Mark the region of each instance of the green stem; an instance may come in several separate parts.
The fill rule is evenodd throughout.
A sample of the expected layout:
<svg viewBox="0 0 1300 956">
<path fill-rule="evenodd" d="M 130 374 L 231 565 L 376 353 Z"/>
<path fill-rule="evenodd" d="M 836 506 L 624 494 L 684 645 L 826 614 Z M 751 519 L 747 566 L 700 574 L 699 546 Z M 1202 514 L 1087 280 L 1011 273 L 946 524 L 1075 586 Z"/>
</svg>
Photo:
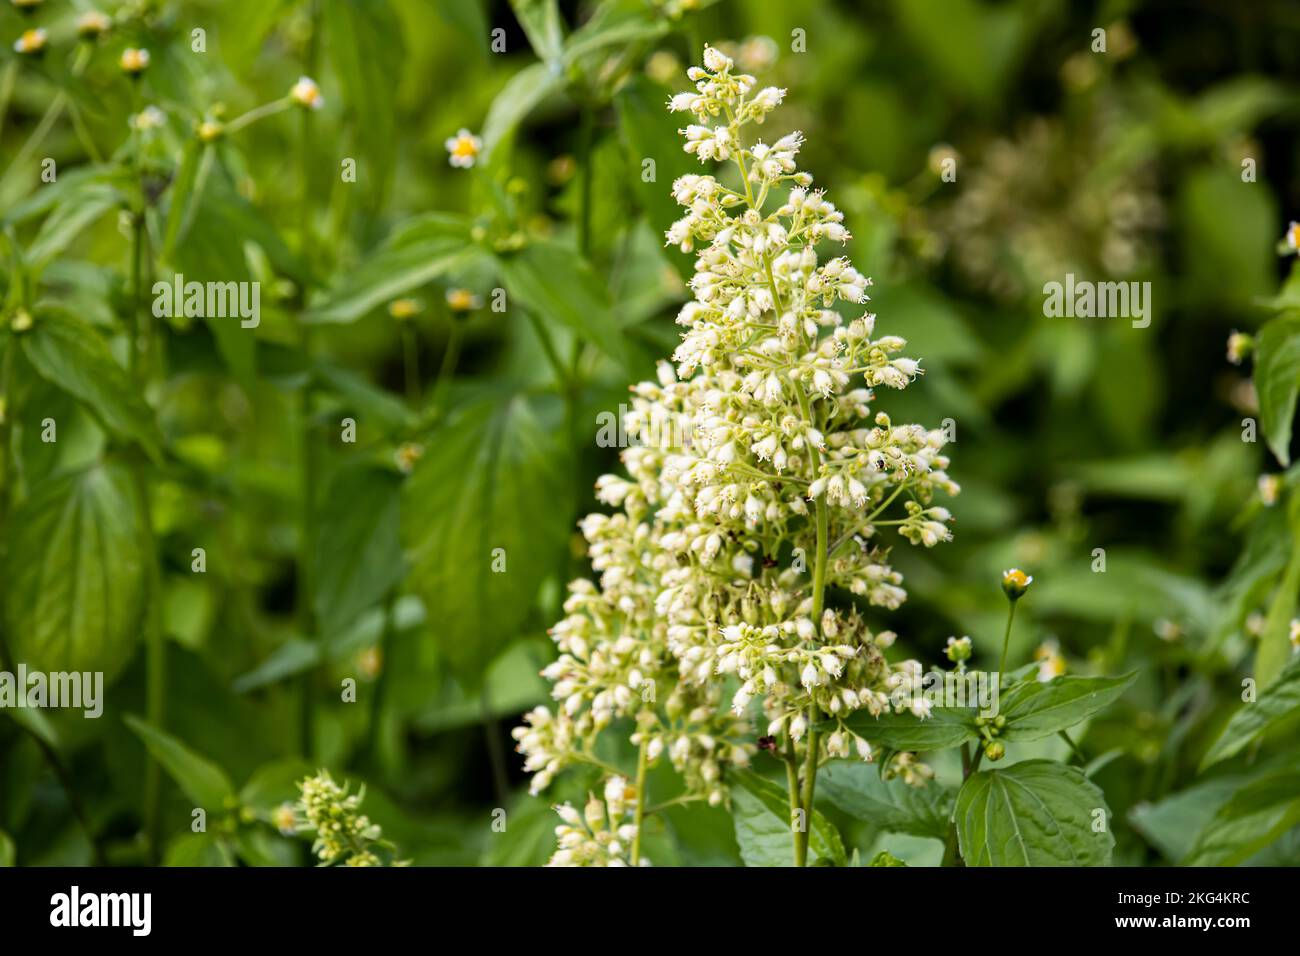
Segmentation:
<svg viewBox="0 0 1300 956">
<path fill-rule="evenodd" d="M 647 755 L 649 734 L 642 728 L 638 756 L 635 786 L 636 790 L 636 801 L 634 815 L 635 832 L 631 850 L 631 864 L 635 866 L 639 865 L 643 821 L 646 795 L 645 791 L 648 766 L 648 759 Z"/>
<path fill-rule="evenodd" d="M 314 371 L 312 367 L 313 330 L 306 318 L 307 293 L 303 289 L 298 319 L 300 349 L 306 368 L 306 376 L 299 392 L 300 466 L 299 482 L 300 514 L 297 609 L 299 631 L 303 639 L 313 641 L 317 639 L 314 613 L 316 529 L 315 507 L 317 480 L 317 469 L 313 431 Z M 311 110 L 304 108 L 301 112 L 300 134 L 299 138 L 301 191 L 299 196 L 298 225 L 299 254 L 308 277 L 312 276 L 310 223 L 311 203 Z M 309 668 L 302 676 L 300 691 L 300 749 L 305 759 L 312 760 L 315 751 L 317 701 L 314 693 L 315 671 Z M 308 12 L 309 33 L 304 59 L 304 75 L 313 75 L 317 56 L 319 6 L 316 0 L 311 1 Z"/>
<path fill-rule="evenodd" d="M 1009 601 L 1009 609 L 998 671 L 998 686 L 1001 686 L 1003 675 L 1006 670 L 1006 666 L 1010 637 L 1017 604 L 1016 600 Z"/>
</svg>

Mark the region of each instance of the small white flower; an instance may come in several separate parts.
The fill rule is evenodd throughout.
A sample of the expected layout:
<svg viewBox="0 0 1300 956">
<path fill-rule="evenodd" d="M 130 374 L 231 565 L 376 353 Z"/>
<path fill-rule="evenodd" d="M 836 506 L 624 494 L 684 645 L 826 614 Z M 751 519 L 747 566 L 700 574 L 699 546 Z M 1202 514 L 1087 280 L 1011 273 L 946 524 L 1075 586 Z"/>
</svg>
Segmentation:
<svg viewBox="0 0 1300 956">
<path fill-rule="evenodd" d="M 482 149 L 482 140 L 463 127 L 454 137 L 449 137 L 444 143 L 449 155 L 449 163 L 453 166 L 459 168 L 468 168 L 473 167 Z"/>
</svg>

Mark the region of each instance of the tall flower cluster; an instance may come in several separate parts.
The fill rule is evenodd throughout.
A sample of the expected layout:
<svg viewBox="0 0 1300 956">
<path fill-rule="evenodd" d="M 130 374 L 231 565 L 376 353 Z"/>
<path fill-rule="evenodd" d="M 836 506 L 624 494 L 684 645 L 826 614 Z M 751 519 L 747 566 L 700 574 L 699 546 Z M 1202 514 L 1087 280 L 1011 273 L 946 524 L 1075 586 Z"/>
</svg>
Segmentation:
<svg viewBox="0 0 1300 956">
<path fill-rule="evenodd" d="M 862 309 L 871 282 L 833 250 L 850 239 L 841 214 L 796 164 L 804 138 L 796 131 L 767 142 L 750 135 L 783 100 L 785 90 L 758 86 L 717 49 L 705 47 L 704 65 L 688 71 L 695 88 L 672 97 L 668 108 L 691 115 L 683 148 L 704 163 L 722 163 L 729 173 L 682 176 L 672 187 L 686 214 L 668 230 L 666 241 L 696 255 L 691 299 L 678 314 L 683 340 L 653 381 L 636 384 L 625 427 L 636 443 L 621 455 L 627 474 L 601 477 L 596 495 L 613 513 L 589 515 L 581 524 L 598 581 L 576 580 L 553 636 L 561 654 L 543 673 L 554 685 L 555 709 L 537 708 L 514 733 L 537 792 L 567 765 L 593 762 L 596 735 L 621 720 L 638 750 L 635 827 L 644 805 L 644 768 L 666 758 L 684 779 L 685 798 L 725 802 L 729 769 L 745 766 L 762 746 L 808 778 L 821 760 L 853 754 L 872 759 L 871 747 L 841 723 L 859 709 L 877 715 L 892 708 L 890 691 L 919 671 L 918 662 L 888 663 L 885 654 L 895 634 L 871 628 L 872 608 L 896 609 L 906 596 L 882 536 L 888 528 L 927 548 L 949 539 L 949 512 L 931 502 L 936 491 L 955 494 L 941 431 L 895 422 L 874 407 L 876 388 L 905 388 L 921 371 L 898 336 L 875 334 L 875 316 Z M 830 587 L 847 595 L 835 607 L 825 606 Z M 568 817 L 561 839 L 576 840 Z"/>
</svg>

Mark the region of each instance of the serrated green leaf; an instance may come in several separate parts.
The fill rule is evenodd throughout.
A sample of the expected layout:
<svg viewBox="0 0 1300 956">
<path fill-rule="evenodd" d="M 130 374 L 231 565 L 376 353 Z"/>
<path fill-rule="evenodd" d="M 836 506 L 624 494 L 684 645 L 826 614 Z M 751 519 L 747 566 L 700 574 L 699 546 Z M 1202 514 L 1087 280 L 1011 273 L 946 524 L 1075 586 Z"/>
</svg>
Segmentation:
<svg viewBox="0 0 1300 956">
<path fill-rule="evenodd" d="M 401 579 L 404 570 L 400 543 L 400 498 L 402 478 L 394 472 L 367 465 L 344 468 L 334 475 L 320 508 L 318 519 L 315 609 L 322 634 L 330 635 L 347 626 L 364 610 L 381 600 L 391 587 Z"/>
<path fill-rule="evenodd" d="M 1276 679 L 1263 690 L 1255 701 L 1247 703 L 1235 713 L 1204 757 L 1201 764 L 1202 769 L 1236 754 L 1269 728 L 1300 713 L 1300 656 L 1293 656 Z"/>
<path fill-rule="evenodd" d="M 898 778 L 887 781 L 881 780 L 878 765 L 859 762 L 837 761 L 826 766 L 819 773 L 817 792 L 841 810 L 860 820 L 886 831 L 945 839 L 956 791 L 936 783 L 914 788 Z"/>
<path fill-rule="evenodd" d="M 97 330 L 59 309 L 45 309 L 38 312 L 33 327 L 19 338 L 25 357 L 41 377 L 80 400 L 104 427 L 119 436 L 134 440 L 151 452 L 156 452 L 160 439 L 152 411 L 122 366 L 118 364 Z"/>
<path fill-rule="evenodd" d="M 233 786 L 224 771 L 214 763 L 194 751 L 176 738 L 133 715 L 126 715 L 124 720 L 142 741 L 150 753 L 194 804 L 210 813 L 223 811 L 234 798 Z"/>
<path fill-rule="evenodd" d="M 146 587 L 142 508 L 129 475 L 120 465 L 99 465 L 49 482 L 14 510 L 7 529 L 4 609 L 9 649 L 15 659 L 43 671 L 103 671 L 107 683 L 128 663 L 139 636 L 139 621 Z"/>
<path fill-rule="evenodd" d="M 952 708 L 934 707 L 929 717 L 922 719 L 910 713 L 882 713 L 878 718 L 859 710 L 842 723 L 850 730 L 873 744 L 896 750 L 913 751 L 932 751 L 953 747 L 980 737 L 974 721 L 979 712 L 973 708 Z M 839 722 L 829 721 L 821 725 L 833 730 Z"/>
<path fill-rule="evenodd" d="M 1136 678 L 1135 672 L 1118 678 L 1097 677 L 1059 676 L 1047 682 L 1031 680 L 1013 686 L 1002 692 L 999 703 L 1000 714 L 1007 722 L 1000 732 L 1000 738 L 1009 742 L 1039 739 L 1069 728 L 1085 720 L 1114 702 Z"/>
<path fill-rule="evenodd" d="M 547 425 L 542 415 L 559 415 L 559 409 L 517 394 L 489 394 L 463 407 L 425 442 L 426 452 L 403 487 L 402 524 L 410 560 L 409 583 L 425 602 L 437 644 L 462 676 L 480 678 L 485 664 L 516 636 L 534 604 L 541 580 L 558 569 L 570 532 L 571 477 L 557 432 Z"/>
<path fill-rule="evenodd" d="M 955 816 L 961 855 L 967 866 L 1109 866 L 1115 838 L 1110 830 L 1110 815 L 1102 791 L 1077 768 L 1046 760 L 1030 760 L 1002 769 L 978 771 L 965 781 L 956 799 Z M 1101 833 L 1095 829 L 1098 811 L 1103 814 Z"/>
<path fill-rule="evenodd" d="M 1254 380 L 1259 400 L 1261 430 L 1269 447 L 1283 466 L 1290 465 L 1290 445 L 1297 395 L 1300 390 L 1300 319 L 1289 315 L 1268 322 L 1257 335 Z"/>
<path fill-rule="evenodd" d="M 732 808 L 736 837 L 746 866 L 793 866 L 793 823 L 787 794 L 779 787 L 749 772 L 738 774 L 732 793 Z M 839 833 L 827 819 L 814 809 L 809 825 L 808 864 L 823 860 L 838 866 L 846 866 L 848 861 Z"/>
</svg>

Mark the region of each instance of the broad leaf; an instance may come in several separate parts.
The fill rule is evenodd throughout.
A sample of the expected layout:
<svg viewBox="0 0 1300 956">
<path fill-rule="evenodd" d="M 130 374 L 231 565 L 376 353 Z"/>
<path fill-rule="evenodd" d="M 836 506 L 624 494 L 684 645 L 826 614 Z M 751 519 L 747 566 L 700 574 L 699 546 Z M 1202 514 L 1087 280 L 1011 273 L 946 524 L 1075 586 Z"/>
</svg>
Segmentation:
<svg viewBox="0 0 1300 956">
<path fill-rule="evenodd" d="M 26 358 L 41 377 L 79 399 L 110 432 L 138 442 L 148 450 L 155 452 L 160 442 L 152 412 L 127 372 L 116 360 L 96 329 L 61 310 L 41 310 L 31 329 L 19 337 Z"/>
<path fill-rule="evenodd" d="M 522 69 L 510 79 L 494 99 L 483 125 L 482 136 L 484 162 L 492 157 L 498 147 L 533 110 L 549 96 L 563 89 L 563 78 L 544 63 L 536 63 Z"/>
<path fill-rule="evenodd" d="M 425 442 L 426 452 L 403 487 L 402 522 L 411 564 L 409 582 L 425 603 L 436 641 L 461 675 L 480 675 L 484 664 L 515 637 L 530 612 L 543 578 L 560 569 L 570 529 L 571 475 L 558 434 L 541 416 L 546 410 L 558 417 L 559 411 L 516 394 L 490 395 L 462 408 Z"/>
<path fill-rule="evenodd" d="M 1261 430 L 1271 450 L 1284 466 L 1290 464 L 1290 445 L 1297 395 L 1300 390 L 1300 319 L 1289 315 L 1268 322 L 1257 335 L 1254 380 L 1259 400 Z"/>
<path fill-rule="evenodd" d="M 1060 676 L 1046 682 L 1031 680 L 1013 686 L 1001 694 L 1000 713 L 1007 721 L 1000 734 L 1001 739 L 1008 741 L 1035 740 L 1069 728 L 1085 720 L 1113 703 L 1136 678 L 1136 672 L 1119 678 Z"/>
<path fill-rule="evenodd" d="M 311 318 L 318 322 L 351 323 L 374 309 L 435 279 L 471 265 L 486 255 L 472 242 L 469 222 L 462 216 L 440 213 L 430 213 L 412 220 L 400 227 L 357 267 L 347 272 L 342 281 L 311 309 Z"/>
<path fill-rule="evenodd" d="M 949 708 L 935 707 L 928 718 L 921 719 L 910 713 L 884 713 L 875 718 L 865 711 L 858 711 L 843 722 L 850 730 L 873 744 L 896 750 L 915 751 L 929 751 L 950 748 L 978 738 L 979 734 L 974 721 L 979 712 L 972 708 Z M 825 727 L 833 729 L 837 722 L 826 722 Z"/>
<path fill-rule="evenodd" d="M 957 795 L 955 818 L 961 854 L 967 866 L 1108 866 L 1115 840 L 1110 828 L 1110 813 L 1101 790 L 1077 768 L 1046 760 L 1030 760 L 1002 769 L 982 770 L 967 779 Z"/>
<path fill-rule="evenodd" d="M 1224 804 L 1200 833 L 1190 854 L 1182 863 L 1193 866 L 1231 866 L 1242 862 L 1270 844 L 1300 821 L 1300 770 L 1286 769 L 1268 775 L 1245 785 Z"/>
<path fill-rule="evenodd" d="M 732 809 L 736 837 L 746 866 L 793 866 L 793 821 L 787 793 L 779 787 L 751 773 L 739 774 L 732 795 Z M 807 824 L 810 828 L 807 861 L 809 866 L 823 860 L 838 866 L 846 866 L 848 861 L 839 833 L 831 823 L 814 810 Z"/>
<path fill-rule="evenodd" d="M 898 778 L 886 781 L 880 778 L 878 765 L 861 762 L 836 761 L 823 768 L 819 774 L 817 792 L 841 810 L 882 830 L 940 839 L 946 838 L 955 794 L 952 789 L 936 783 L 914 788 Z"/>
<path fill-rule="evenodd" d="M 402 478 L 394 472 L 365 465 L 343 468 L 333 477 L 320 509 L 317 555 L 315 609 L 322 632 L 327 635 L 338 631 L 379 600 L 401 579 L 403 568 L 400 537 L 400 495 Z"/>
<path fill-rule="evenodd" d="M 601 280 L 576 251 L 551 240 L 536 240 L 517 253 L 500 260 L 502 274 L 512 301 L 532 310 L 544 320 L 566 326 L 584 340 L 589 341 L 621 365 L 626 366 L 626 349 L 608 294 Z"/>
<path fill-rule="evenodd" d="M 1293 656 L 1276 679 L 1263 690 L 1255 701 L 1247 703 L 1235 713 L 1203 759 L 1202 768 L 1235 755 L 1267 729 L 1300 713 L 1300 656 Z"/>
<path fill-rule="evenodd" d="M 190 800 L 210 813 L 221 812 L 234 798 L 233 786 L 224 771 L 211 761 L 195 752 L 175 737 L 132 715 L 127 715 L 124 719 L 128 726 L 141 738 L 149 752 L 177 784 Z"/>
<path fill-rule="evenodd" d="M 1155 803 L 1139 803 L 1130 809 L 1128 816 L 1133 828 L 1161 852 L 1170 863 L 1178 863 L 1189 855 L 1197 837 L 1219 810 L 1243 784 L 1244 778 L 1236 775 L 1210 779 L 1167 797 Z"/>
<path fill-rule="evenodd" d="M 142 506 L 127 472 L 118 465 L 102 465 L 49 482 L 15 509 L 6 532 L 6 565 L 3 582 L 6 629 L 11 655 L 34 669 L 48 671 L 102 671 L 109 682 L 128 663 L 137 640 L 146 584 Z"/>
<path fill-rule="evenodd" d="M 332 0 L 321 7 L 326 43 L 325 48 L 334 64 L 348 118 L 355 130 L 356 147 L 372 165 L 361 181 L 373 185 L 381 196 L 392 175 L 397 111 L 395 101 L 404 60 L 402 26 L 387 0 Z"/>
</svg>

